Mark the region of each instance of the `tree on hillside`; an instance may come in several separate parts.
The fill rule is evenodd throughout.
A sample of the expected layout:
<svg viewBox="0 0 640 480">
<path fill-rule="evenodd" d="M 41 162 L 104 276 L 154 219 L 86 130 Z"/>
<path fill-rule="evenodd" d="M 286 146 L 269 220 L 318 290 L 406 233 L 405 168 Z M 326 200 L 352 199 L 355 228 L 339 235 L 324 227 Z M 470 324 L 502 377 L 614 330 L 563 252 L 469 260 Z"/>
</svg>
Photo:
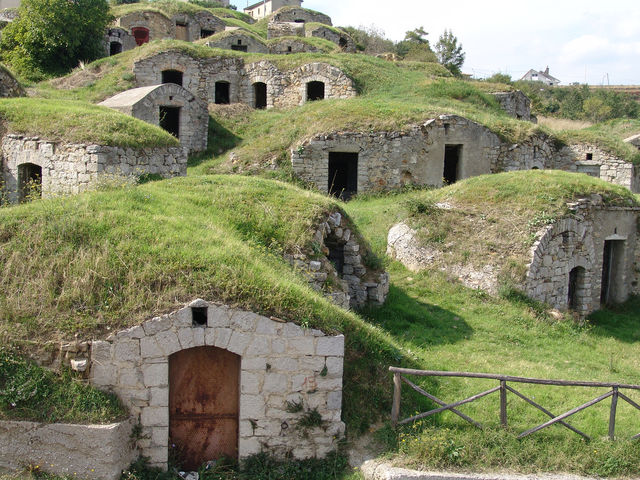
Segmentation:
<svg viewBox="0 0 640 480">
<path fill-rule="evenodd" d="M 461 75 L 461 69 L 465 59 L 465 54 L 462 50 L 462 45 L 458 45 L 458 39 L 452 34 L 451 30 L 445 30 L 439 39 L 435 46 L 435 52 L 439 62 L 453 74 L 457 76 Z"/>
<path fill-rule="evenodd" d="M 394 43 L 385 37 L 385 32 L 374 25 L 368 26 L 370 27 L 362 26 L 357 28 L 353 27 L 347 27 L 343 29 L 355 40 L 357 50 L 370 55 L 373 55 L 390 52 L 394 52 Z"/>
<path fill-rule="evenodd" d="M 40 79 L 48 76 L 64 74 L 78 65 L 79 61 L 91 61 L 104 55 L 103 40 L 106 28 L 112 20 L 107 0 L 23 0 L 18 11 L 19 16 L 3 30 L 0 46 L 3 59 L 10 64 L 22 75 L 30 79 Z"/>
<path fill-rule="evenodd" d="M 427 62 L 437 62 L 437 59 L 433 51 L 427 38 L 428 34 L 422 26 L 407 32 L 406 31 L 404 40 L 396 44 L 396 53 L 401 57 L 407 60 Z"/>
</svg>

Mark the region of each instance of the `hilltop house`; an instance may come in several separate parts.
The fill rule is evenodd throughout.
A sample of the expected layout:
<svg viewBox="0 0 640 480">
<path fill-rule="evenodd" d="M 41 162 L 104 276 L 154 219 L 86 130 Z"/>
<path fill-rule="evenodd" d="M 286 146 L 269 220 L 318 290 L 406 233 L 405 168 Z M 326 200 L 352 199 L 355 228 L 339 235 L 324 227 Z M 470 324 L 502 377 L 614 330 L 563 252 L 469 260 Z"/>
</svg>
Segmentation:
<svg viewBox="0 0 640 480">
<path fill-rule="evenodd" d="M 548 65 L 544 71 L 537 71 L 533 69 L 529 70 L 521 79 L 521 81 L 538 81 L 550 86 L 558 86 L 561 82 L 560 80 L 554 77 L 549 74 L 549 69 Z"/>
<path fill-rule="evenodd" d="M 300 8 L 303 0 L 262 0 L 251 5 L 244 9 L 244 13 L 250 16 L 256 20 L 259 20 L 267 16 L 281 8 L 291 6 Z"/>
</svg>

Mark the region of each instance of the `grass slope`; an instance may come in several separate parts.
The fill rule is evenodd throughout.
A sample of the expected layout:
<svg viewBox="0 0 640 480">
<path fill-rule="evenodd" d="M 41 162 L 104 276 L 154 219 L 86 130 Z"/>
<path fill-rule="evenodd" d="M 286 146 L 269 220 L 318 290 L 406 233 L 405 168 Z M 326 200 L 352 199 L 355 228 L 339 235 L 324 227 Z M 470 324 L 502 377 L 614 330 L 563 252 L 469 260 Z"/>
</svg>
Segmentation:
<svg viewBox="0 0 640 480">
<path fill-rule="evenodd" d="M 247 23 L 251 23 L 253 19 L 242 12 L 222 7 L 210 8 L 206 8 L 189 2 L 160 0 L 158 1 L 144 2 L 116 5 L 111 5 L 111 12 L 113 16 L 117 18 L 135 12 L 154 12 L 159 13 L 168 18 L 178 15 L 193 15 L 201 11 L 207 11 L 224 19 L 231 18 Z"/>
<path fill-rule="evenodd" d="M 179 146 L 177 139 L 160 128 L 108 108 L 77 101 L 48 100 L 39 98 L 0 99 L 0 117 L 5 123 L 4 130 L 13 133 L 40 137 L 47 140 L 77 143 L 91 143 L 124 147 L 141 148 L 164 146 Z"/>
</svg>

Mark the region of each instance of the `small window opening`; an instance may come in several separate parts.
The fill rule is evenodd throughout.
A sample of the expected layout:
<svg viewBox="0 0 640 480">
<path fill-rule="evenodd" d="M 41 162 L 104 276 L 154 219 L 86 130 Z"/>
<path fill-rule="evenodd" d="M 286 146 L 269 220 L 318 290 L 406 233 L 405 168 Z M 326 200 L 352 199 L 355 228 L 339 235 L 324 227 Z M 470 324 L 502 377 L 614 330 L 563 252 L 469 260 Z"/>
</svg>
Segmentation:
<svg viewBox="0 0 640 480">
<path fill-rule="evenodd" d="M 297 23 L 306 23 L 304 19 L 295 19 L 294 22 Z"/>
<path fill-rule="evenodd" d="M 31 163 L 25 163 L 18 167 L 19 200 L 22 202 L 42 197 L 42 167 Z"/>
<path fill-rule="evenodd" d="M 292 51 L 292 46 L 288 46 L 288 52 L 291 53 Z"/>
<path fill-rule="evenodd" d="M 149 42 L 149 29 L 142 27 L 135 27 L 131 29 L 137 45 L 138 47 L 144 44 Z"/>
<path fill-rule="evenodd" d="M 214 93 L 215 100 L 215 104 L 230 104 L 230 83 L 225 81 L 219 81 L 215 83 L 215 95 Z"/>
<path fill-rule="evenodd" d="M 159 109 L 159 123 L 161 128 L 162 128 L 177 138 L 179 138 L 180 134 L 180 107 L 160 106 Z"/>
<path fill-rule="evenodd" d="M 194 327 L 207 326 L 208 316 L 208 307 L 191 307 L 192 319 L 192 326 Z"/>
<path fill-rule="evenodd" d="M 201 29 L 201 38 L 204 38 L 212 35 L 215 34 L 215 30 L 205 29 Z"/>
<path fill-rule="evenodd" d="M 266 109 L 267 105 L 267 85 L 262 82 L 257 82 L 253 84 L 254 94 L 254 108 L 259 109 Z"/>
<path fill-rule="evenodd" d="M 336 270 L 339 276 L 343 275 L 344 267 L 344 244 L 339 244 L 335 242 L 325 242 L 325 244 L 329 250 L 328 258 Z"/>
<path fill-rule="evenodd" d="M 323 100 L 325 97 L 325 84 L 322 82 L 316 81 L 312 81 L 307 83 L 307 100 L 310 101 Z"/>
<path fill-rule="evenodd" d="M 246 45 L 241 45 L 241 40 L 238 40 L 238 44 L 231 45 L 231 50 L 244 52 L 248 52 L 248 46 Z"/>
<path fill-rule="evenodd" d="M 449 123 L 444 123 L 444 126 L 445 134 L 448 134 L 449 133 L 450 125 Z"/>
<path fill-rule="evenodd" d="M 356 194 L 358 182 L 357 176 L 358 172 L 358 153 L 344 152 L 329 152 L 329 167 L 328 190 L 329 194 L 336 196 L 346 201 Z"/>
<path fill-rule="evenodd" d="M 445 153 L 443 175 L 443 181 L 445 185 L 454 184 L 459 178 L 459 171 L 462 145 L 445 145 Z"/>
<path fill-rule="evenodd" d="M 112 56 L 118 54 L 122 52 L 122 45 L 121 43 L 116 41 L 112 41 L 111 43 L 110 41 L 110 56 Z"/>
<path fill-rule="evenodd" d="M 183 84 L 183 72 L 176 70 L 163 70 L 162 73 L 162 83 L 171 83 L 176 84 L 182 86 Z"/>
<path fill-rule="evenodd" d="M 593 160 L 593 153 L 587 153 L 586 156 L 586 160 Z"/>
</svg>

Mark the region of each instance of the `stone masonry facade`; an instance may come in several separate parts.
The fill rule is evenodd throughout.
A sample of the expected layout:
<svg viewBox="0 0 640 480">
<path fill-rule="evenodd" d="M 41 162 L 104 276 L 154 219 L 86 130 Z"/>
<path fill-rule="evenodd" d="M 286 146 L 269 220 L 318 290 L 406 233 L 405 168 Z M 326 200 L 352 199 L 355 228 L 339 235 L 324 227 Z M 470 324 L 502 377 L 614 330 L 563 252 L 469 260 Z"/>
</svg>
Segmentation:
<svg viewBox="0 0 640 480">
<path fill-rule="evenodd" d="M 640 208 L 634 207 L 605 207 L 599 194 L 570 204 L 573 215 L 559 220 L 541 230 L 531 250 L 531 261 L 528 267 L 524 288 L 527 295 L 561 310 L 571 308 L 582 316 L 597 310 L 604 301 L 602 297 L 603 261 L 606 242 L 616 242 L 611 273 L 608 303 L 621 303 L 640 291 L 638 284 L 639 253 L 637 224 Z M 574 290 L 574 305 L 570 305 L 570 273 L 575 270 Z"/>
<path fill-rule="evenodd" d="M 135 178 L 143 174 L 158 174 L 164 177 L 186 176 L 187 155 L 182 147 L 166 147 L 142 149 L 136 149 L 98 145 L 72 144 L 49 141 L 35 137 L 28 137 L 7 133 L 2 139 L 1 147 L 2 159 L 2 170 L 5 191 L 10 202 L 19 201 L 20 170 L 23 165 L 34 165 L 41 169 L 41 188 L 43 197 L 58 195 L 75 194 L 94 188 L 101 181 L 116 177 Z"/>
<path fill-rule="evenodd" d="M 261 61 L 245 65 L 244 59 L 237 57 L 215 57 L 203 59 L 195 58 L 178 51 L 166 51 L 135 62 L 133 72 L 140 87 L 160 84 L 163 70 L 177 70 L 183 72 L 183 87 L 208 103 L 215 103 L 216 82 L 229 82 L 229 91 L 230 103 L 244 103 L 255 106 L 256 98 L 254 83 L 266 83 L 266 108 L 282 108 L 300 105 L 307 101 L 307 83 L 314 81 L 324 82 L 325 86 L 325 99 L 351 98 L 357 95 L 353 81 L 339 69 L 326 63 L 311 63 L 292 70 L 282 72 L 270 61 Z"/>
<path fill-rule="evenodd" d="M 25 94 L 24 90 L 13 76 L 4 66 L 0 65 L 0 98 L 15 97 L 24 96 Z"/>
<path fill-rule="evenodd" d="M 523 92 L 518 90 L 519 91 L 507 92 L 498 92 L 492 94 L 506 113 L 512 117 L 520 120 L 531 121 L 538 121 L 531 114 L 531 101 Z"/>
<path fill-rule="evenodd" d="M 640 168 L 593 145 L 581 144 L 567 146 L 558 144 L 550 137 L 542 133 L 534 135 L 522 143 L 516 144 L 505 142 L 487 128 L 469 120 L 455 115 L 443 115 L 424 123 L 412 126 L 403 131 L 359 132 L 334 132 L 318 135 L 293 146 L 291 153 L 291 161 L 295 174 L 324 192 L 329 192 L 329 158 L 332 153 L 346 152 L 358 155 L 357 172 L 357 192 L 387 190 L 412 185 L 441 187 L 445 182 L 445 166 L 448 149 L 457 149 L 456 167 L 448 174 L 454 177 L 454 181 L 479 175 L 507 171 L 535 169 L 555 169 L 588 174 L 612 183 L 624 186 L 635 192 L 640 191 Z"/>
<path fill-rule="evenodd" d="M 314 234 L 314 243 L 323 255 L 311 257 L 303 253 L 284 256 L 287 261 L 306 276 L 312 288 L 322 293 L 334 303 L 344 308 L 361 308 L 367 305 L 379 306 L 384 304 L 389 291 L 389 276 L 386 272 L 368 267 L 364 264 L 365 247 L 359 243 L 357 237 L 352 231 L 345 217 L 340 212 L 334 212 L 328 216 L 326 220 L 320 224 Z"/>
<path fill-rule="evenodd" d="M 238 457 L 243 458 L 264 451 L 283 458 L 290 456 L 297 458 L 323 457 L 337 447 L 337 441 L 343 437 L 345 426 L 341 420 L 344 337 L 327 335 L 319 330 L 304 329 L 297 325 L 197 299 L 187 306 L 173 313 L 154 318 L 140 325 L 115 334 L 103 341 L 94 341 L 91 345 L 90 381 L 101 388 L 115 392 L 130 410 L 133 418 L 139 420 L 142 430 L 138 446 L 141 454 L 150 458 L 151 465 L 166 467 L 168 458 L 169 426 L 169 356 L 177 352 L 203 346 L 212 346 L 241 356 Z M 302 404 L 305 409 L 316 409 L 322 418 L 322 427 L 314 427 L 307 431 L 297 426 L 302 414 L 287 408 L 287 401 Z M 192 308 L 207 309 L 206 324 L 194 326 Z"/>
</svg>

